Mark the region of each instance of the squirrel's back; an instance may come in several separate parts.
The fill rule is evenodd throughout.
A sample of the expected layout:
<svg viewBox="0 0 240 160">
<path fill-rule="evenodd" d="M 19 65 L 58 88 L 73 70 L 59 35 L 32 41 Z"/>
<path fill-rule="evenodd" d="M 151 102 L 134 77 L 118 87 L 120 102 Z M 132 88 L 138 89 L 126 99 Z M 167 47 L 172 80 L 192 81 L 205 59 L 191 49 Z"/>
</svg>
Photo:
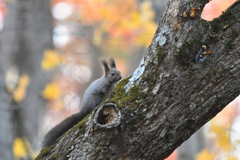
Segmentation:
<svg viewBox="0 0 240 160">
<path fill-rule="evenodd" d="M 91 111 L 102 102 L 102 101 L 104 94 L 101 93 L 97 90 L 99 90 L 98 87 L 100 85 L 101 81 L 101 79 L 98 79 L 94 81 L 87 89 L 84 94 L 81 107 L 81 111 Z"/>
</svg>

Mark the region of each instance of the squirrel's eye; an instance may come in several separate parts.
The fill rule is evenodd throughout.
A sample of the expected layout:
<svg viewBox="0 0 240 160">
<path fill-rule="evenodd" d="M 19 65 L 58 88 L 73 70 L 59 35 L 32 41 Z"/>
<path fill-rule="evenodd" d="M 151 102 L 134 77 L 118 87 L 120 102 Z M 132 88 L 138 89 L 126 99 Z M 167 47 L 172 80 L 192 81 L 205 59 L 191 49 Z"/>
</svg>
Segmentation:
<svg viewBox="0 0 240 160">
<path fill-rule="evenodd" d="M 112 73 L 110 74 L 113 76 L 116 74 Z"/>
</svg>

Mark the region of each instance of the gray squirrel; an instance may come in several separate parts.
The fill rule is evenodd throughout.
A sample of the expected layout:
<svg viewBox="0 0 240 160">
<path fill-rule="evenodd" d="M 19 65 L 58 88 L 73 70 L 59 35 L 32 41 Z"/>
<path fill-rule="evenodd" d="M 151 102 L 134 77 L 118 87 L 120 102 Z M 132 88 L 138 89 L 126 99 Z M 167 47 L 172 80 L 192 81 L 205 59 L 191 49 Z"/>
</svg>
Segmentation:
<svg viewBox="0 0 240 160">
<path fill-rule="evenodd" d="M 115 85 L 115 83 L 119 81 L 122 77 L 121 78 L 121 73 L 120 71 L 116 69 L 116 65 L 114 59 L 110 58 L 109 62 L 110 68 L 109 68 L 108 64 L 105 60 L 101 60 L 101 61 L 103 65 L 105 74 L 100 78 L 94 81 L 87 89 L 85 93 L 83 98 L 80 112 L 74 114 L 64 120 L 49 131 L 44 137 L 42 145 L 43 148 L 47 147 L 54 144 L 58 138 L 80 121 L 88 114 L 99 105 L 102 101 L 104 99 L 113 95 L 112 91 Z"/>
</svg>

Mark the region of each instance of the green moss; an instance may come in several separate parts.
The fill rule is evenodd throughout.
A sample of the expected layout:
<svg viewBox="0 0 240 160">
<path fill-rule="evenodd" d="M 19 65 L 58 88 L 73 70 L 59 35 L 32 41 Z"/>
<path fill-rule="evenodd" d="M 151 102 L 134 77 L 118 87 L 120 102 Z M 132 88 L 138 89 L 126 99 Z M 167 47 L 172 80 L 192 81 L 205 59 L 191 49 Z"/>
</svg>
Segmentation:
<svg viewBox="0 0 240 160">
<path fill-rule="evenodd" d="M 233 31 L 228 35 L 228 38 L 236 39 L 239 35 L 239 32 L 235 30 L 231 30 Z"/>
<path fill-rule="evenodd" d="M 225 41 L 224 46 L 226 50 L 230 50 L 231 49 L 236 45 L 235 40 L 239 35 L 239 34 L 236 30 L 232 30 L 232 31 L 227 37 Z"/>
<path fill-rule="evenodd" d="M 124 108 L 126 113 L 130 113 L 136 118 L 133 118 L 133 121 L 129 121 L 129 123 L 133 125 L 134 124 L 138 122 L 135 120 L 139 120 L 145 117 L 144 109 L 146 110 L 147 108 L 151 106 L 153 102 L 151 101 L 151 97 L 152 97 L 151 93 L 147 92 L 143 92 L 139 86 L 137 85 L 136 85 L 130 89 L 128 93 L 124 99 L 124 101 L 122 101 L 127 107 Z M 149 102 L 150 101 L 152 102 Z"/>
<path fill-rule="evenodd" d="M 231 9 L 229 9 L 225 11 L 220 17 L 222 20 L 224 24 L 228 24 L 229 26 L 233 26 L 234 25 L 238 22 L 239 22 L 237 18 L 235 16 L 230 10 Z"/>
<path fill-rule="evenodd" d="M 62 157 L 61 154 L 57 153 L 52 155 L 51 155 L 49 159 L 50 160 L 57 160 L 58 158 Z"/>
<path fill-rule="evenodd" d="M 239 2 L 235 2 L 232 6 L 227 9 L 224 13 L 217 18 L 216 18 L 209 22 L 211 25 L 211 32 L 213 32 L 217 33 L 221 30 L 222 30 L 225 25 L 233 26 L 234 25 L 239 22 L 239 21 L 236 16 L 238 15 L 234 15 L 232 11 L 233 7 L 235 7 L 238 3 L 239 5 Z M 231 41 L 226 45 L 229 45 L 231 48 L 233 43 Z"/>
<path fill-rule="evenodd" d="M 210 20 L 211 27 L 211 31 L 217 33 L 218 33 L 221 28 L 221 24 L 220 26 L 221 22 L 222 21 L 218 18 L 213 19 L 211 22 Z"/>
<path fill-rule="evenodd" d="M 124 86 L 128 83 L 130 78 L 132 77 L 130 76 L 126 78 L 120 81 L 114 89 L 115 96 L 114 94 L 114 96 L 111 100 L 110 98 L 110 102 L 117 104 L 117 106 L 121 107 L 122 106 L 124 105 L 121 103 L 122 98 L 123 100 L 126 95 L 124 88 Z"/>
<path fill-rule="evenodd" d="M 151 89 L 152 91 L 154 87 L 157 79 L 156 76 L 159 76 L 159 72 L 158 74 L 156 70 L 152 70 L 148 75 L 143 75 L 142 77 L 142 81 L 147 83 L 147 88 L 148 88 L 147 92 L 151 92 Z"/>
<path fill-rule="evenodd" d="M 208 21 L 202 19 L 200 22 L 201 23 L 206 27 L 208 27 L 210 25 Z"/>
<path fill-rule="evenodd" d="M 124 86 L 128 83 L 130 78 L 132 77 L 130 76 L 128 76 L 128 77 L 120 81 L 114 89 L 114 94 L 115 92 L 114 98 L 116 95 L 117 94 L 121 92 L 124 91 Z"/>
<path fill-rule="evenodd" d="M 162 48 L 160 46 L 156 48 L 158 49 L 157 57 L 159 61 L 162 61 L 164 57 L 165 53 L 164 53 Z"/>
<path fill-rule="evenodd" d="M 200 49 L 203 44 L 201 41 L 202 37 L 201 35 L 199 38 L 200 39 L 195 40 L 191 42 L 184 42 L 181 47 L 177 48 L 176 47 L 177 53 L 176 55 L 175 53 L 175 58 L 179 64 L 183 65 L 181 66 L 186 66 L 188 67 L 191 63 L 192 62 L 193 62 L 197 53 L 198 53 Z"/>
<path fill-rule="evenodd" d="M 229 21 L 233 22 L 229 24 L 233 25 L 238 22 L 239 22 L 236 17 L 236 14 L 231 11 L 235 8 L 233 7 L 237 7 L 235 6 L 240 5 L 240 1 L 237 2 L 237 1 L 229 7 L 229 8 L 219 17 L 225 21 Z M 240 15 L 239 13 L 238 15 Z"/>
<path fill-rule="evenodd" d="M 239 22 L 235 15 L 232 13 L 231 9 L 238 4 L 240 3 L 238 2 L 235 3 L 230 7 L 218 18 L 216 18 L 211 21 L 210 20 L 211 27 L 211 31 L 214 32 L 218 33 L 222 28 L 226 25 L 232 26 Z"/>
<path fill-rule="evenodd" d="M 148 107 L 151 106 L 152 102 L 151 103 L 148 101 L 151 101 L 151 93 L 147 92 L 143 92 L 139 85 L 134 85 L 136 86 L 131 87 L 127 93 L 125 92 L 124 87 L 128 82 L 130 77 L 127 77 L 129 78 L 123 80 L 116 86 L 114 90 L 115 94 L 113 98 L 109 100 L 111 101 L 109 102 L 116 103 L 118 107 L 123 107 L 124 113 L 129 116 L 128 124 L 134 125 L 136 123 L 136 119 L 138 119 L 138 120 L 145 117 L 144 111 L 143 110 Z M 144 80 L 151 80 L 145 77 L 146 79 Z M 130 118 L 133 117 L 135 118 Z"/>
<path fill-rule="evenodd" d="M 85 127 L 87 126 L 84 125 L 86 121 L 87 118 L 91 115 L 93 111 L 87 115 L 80 121 L 75 125 L 71 128 L 74 130 L 78 130 L 76 129 L 81 128 L 81 130 L 84 134 L 85 132 Z M 67 131 L 56 140 L 57 141 L 61 139 L 67 135 L 68 135 L 71 130 L 70 129 Z"/>
<path fill-rule="evenodd" d="M 231 9 L 228 9 L 219 17 L 223 20 L 228 21 L 230 19 L 235 19 L 235 17 L 230 10 Z"/>
<path fill-rule="evenodd" d="M 226 40 L 224 44 L 225 49 L 228 50 L 232 49 L 236 44 L 235 44 L 233 39 L 228 39 L 230 40 Z"/>
<path fill-rule="evenodd" d="M 54 145 L 52 145 L 50 146 L 45 148 L 41 150 L 39 154 L 35 159 L 36 160 L 42 160 L 44 156 L 48 155 L 53 148 Z"/>
<path fill-rule="evenodd" d="M 139 96 L 140 92 L 139 85 L 136 85 L 131 88 L 130 89 L 128 93 L 126 99 L 125 97 L 125 102 L 128 102 L 126 103 L 130 102 L 134 103 L 138 98 L 137 97 Z M 130 105 L 129 107 L 132 108 L 130 107 L 134 107 Z"/>
<path fill-rule="evenodd" d="M 180 48 L 179 47 L 176 55 L 175 54 L 175 58 L 181 65 L 185 66 L 189 66 L 190 62 L 192 57 L 189 51 L 192 50 L 193 46 L 194 45 L 190 42 L 185 42 L 185 44 L 184 42 Z"/>
<path fill-rule="evenodd" d="M 129 94 L 125 93 L 125 90 L 121 90 L 120 93 L 118 89 L 118 92 L 114 92 L 117 93 L 118 93 L 118 94 L 114 96 L 115 97 L 110 100 L 110 101 L 117 104 L 117 105 L 121 107 L 126 106 L 127 103 L 134 101 L 134 96 L 133 92 L 135 89 L 133 86 L 128 93 Z"/>
</svg>

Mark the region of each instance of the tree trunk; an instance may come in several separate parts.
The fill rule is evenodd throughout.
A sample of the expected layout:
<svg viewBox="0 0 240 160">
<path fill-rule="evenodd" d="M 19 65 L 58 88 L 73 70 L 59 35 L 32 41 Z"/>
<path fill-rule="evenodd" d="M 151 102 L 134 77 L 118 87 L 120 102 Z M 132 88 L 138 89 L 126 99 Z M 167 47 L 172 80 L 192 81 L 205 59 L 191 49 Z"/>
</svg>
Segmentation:
<svg viewBox="0 0 240 160">
<path fill-rule="evenodd" d="M 10 120 L 10 116 L 9 112 L 5 110 L 7 105 L 7 97 L 5 89 L 4 81 L 3 76 L 1 76 L 0 79 L 0 99 L 1 103 L 0 108 L 0 118 L 1 116 L 0 125 L 0 146 L 0 155 L 1 159 L 6 160 L 8 160 L 13 159 L 12 144 L 13 140 L 13 136 L 11 133 L 11 126 L 9 122 Z M 2 69 L 0 65 L 0 75 L 3 75 L 4 74 Z M 1 55 L 1 57 L 0 60 L 2 57 Z"/>
<path fill-rule="evenodd" d="M 155 34 L 151 44 L 147 50 L 141 63 L 131 76 L 119 82 L 115 89 L 115 97 L 103 103 L 90 114 L 58 140 L 56 144 L 45 149 L 41 152 L 37 159 L 45 159 L 49 157 L 59 159 L 132 159 L 163 159 L 169 156 L 174 150 L 191 136 L 195 132 L 218 113 L 240 93 L 240 53 L 239 36 L 240 30 L 239 26 L 240 20 L 240 2 L 236 2 L 222 15 L 218 19 L 208 22 L 200 19 L 201 11 L 208 0 L 202 0 L 198 1 L 194 0 L 183 1 L 177 0 L 170 0 L 166 10 Z M 201 8 L 197 14 L 195 9 L 190 18 L 190 9 L 199 7 Z M 187 17 L 183 17 L 185 10 Z M 203 52 L 209 52 L 206 56 Z"/>
<path fill-rule="evenodd" d="M 41 62 L 44 50 L 48 49 L 53 47 L 52 38 L 52 18 L 51 16 L 49 0 L 12 0 L 8 7 L 8 13 L 5 19 L 3 29 L 1 35 L 1 67 L 3 68 L 4 74 L 9 71 L 9 68 L 16 67 L 19 71 L 19 75 L 27 74 L 29 76 L 30 82 L 26 90 L 26 96 L 22 102 L 9 101 L 6 109 L 12 118 L 8 123 L 11 124 L 12 132 L 6 132 L 6 135 L 11 134 L 15 137 L 27 138 L 34 150 L 40 148 L 40 143 L 38 140 L 40 124 L 45 107 L 45 100 L 40 96 L 46 82 L 46 74 L 41 69 Z M 12 94 L 10 93 L 10 98 L 12 98 Z"/>
</svg>

